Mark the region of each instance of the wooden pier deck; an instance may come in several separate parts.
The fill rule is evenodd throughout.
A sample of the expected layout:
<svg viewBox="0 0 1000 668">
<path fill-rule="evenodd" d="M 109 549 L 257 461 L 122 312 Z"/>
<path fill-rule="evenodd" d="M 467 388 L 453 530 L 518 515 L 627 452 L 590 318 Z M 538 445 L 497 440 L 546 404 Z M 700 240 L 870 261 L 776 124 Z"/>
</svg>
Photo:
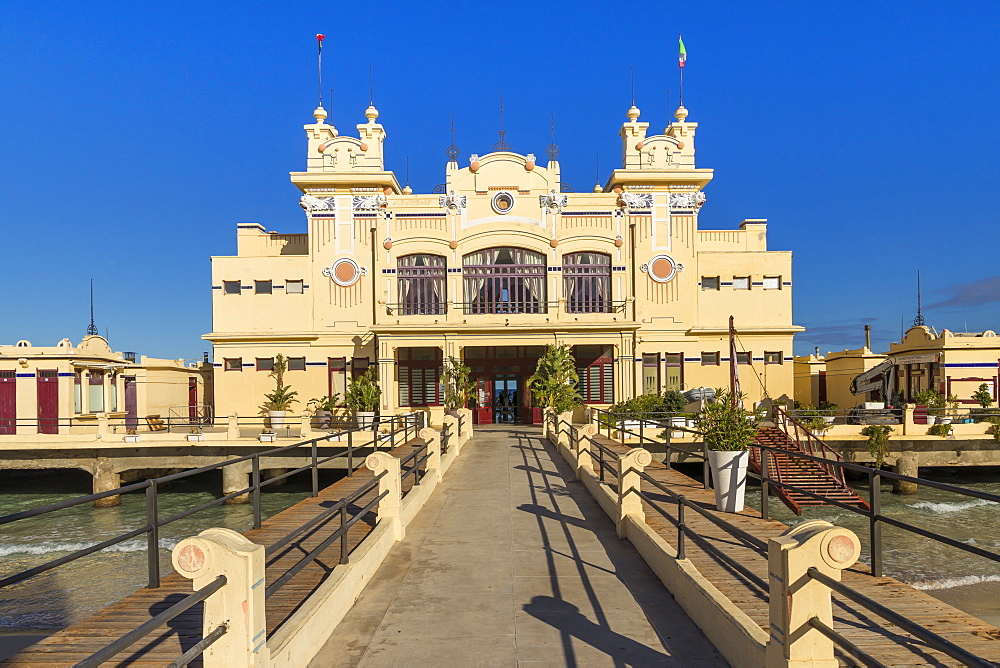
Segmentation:
<svg viewBox="0 0 1000 668">
<path fill-rule="evenodd" d="M 1000 665 L 1000 629 L 891 577 L 874 577 L 866 565 L 859 563 L 843 572 L 842 581 L 853 589 L 916 622 L 971 652 Z M 834 593 L 834 629 L 887 666 L 954 666 L 962 664 L 849 600 Z M 703 550 L 691 539 L 685 542 L 686 556 L 708 580 L 765 631 L 769 629 L 768 595 L 728 565 Z M 766 582 L 768 578 L 767 558 L 690 509 L 685 515 L 685 524 L 714 546 L 736 560 Z M 701 483 L 675 470 L 668 470 L 662 463 L 654 462 L 644 471 L 666 487 L 709 510 L 715 510 L 714 491 L 703 489 Z M 676 507 L 663 492 L 645 485 L 643 489 L 672 519 L 667 519 L 644 502 L 647 523 L 675 549 L 677 542 Z M 763 540 L 778 536 L 789 528 L 781 522 L 762 519 L 758 511 L 748 508 L 739 514 L 719 513 L 722 519 Z M 598 442 L 621 455 L 631 448 L 598 435 Z M 855 660 L 838 651 L 841 665 L 856 665 Z M 605 481 L 617 489 L 616 477 L 606 471 Z M 595 459 L 600 456 L 595 447 L 591 452 Z"/>
<path fill-rule="evenodd" d="M 191 580 L 172 573 L 163 577 L 159 589 L 141 589 L 79 622 L 40 641 L 0 664 L 4 666 L 72 666 L 169 607 L 193 591 Z M 202 607 L 200 603 L 103 665 L 108 666 L 165 666 L 202 638 Z M 356 460 L 360 467 L 353 474 L 320 491 L 318 497 L 310 497 L 264 521 L 261 528 L 244 532 L 247 538 L 260 545 L 271 545 L 325 510 L 334 502 L 361 488 L 373 479 L 371 471 L 364 467 L 364 458 L 360 456 Z M 307 566 L 266 602 L 266 626 L 269 637 L 309 596 L 340 562 L 340 541 L 335 541 L 317 560 Z M 266 582 L 272 583 L 339 526 L 339 516 L 335 515 L 297 538 L 276 554 L 269 556 L 266 568 Z M 371 512 L 349 530 L 349 549 L 353 550 L 374 528 L 375 513 Z M 421 439 L 414 439 L 387 452 L 403 459 L 424 443 Z M 357 501 L 353 513 L 363 507 L 377 495 L 377 487 Z M 403 481 L 403 494 L 413 486 L 413 475 Z M 201 666 L 200 659 L 188 665 Z"/>
</svg>

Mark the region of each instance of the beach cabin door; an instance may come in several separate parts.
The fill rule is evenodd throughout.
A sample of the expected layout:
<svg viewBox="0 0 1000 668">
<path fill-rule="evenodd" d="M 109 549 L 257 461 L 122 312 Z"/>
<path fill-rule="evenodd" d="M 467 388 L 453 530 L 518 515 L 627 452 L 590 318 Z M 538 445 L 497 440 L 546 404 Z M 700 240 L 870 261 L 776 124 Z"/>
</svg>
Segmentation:
<svg viewBox="0 0 1000 668">
<path fill-rule="evenodd" d="M 8 435 L 12 435 L 16 433 L 16 371 L 0 371 L 0 434 Z"/>
<path fill-rule="evenodd" d="M 37 378 L 37 405 L 38 433 L 55 434 L 59 433 L 58 424 L 58 370 L 39 370 Z"/>
<path fill-rule="evenodd" d="M 124 388 L 125 410 L 126 415 L 125 418 L 126 429 L 133 430 L 137 429 L 138 425 L 137 412 L 137 390 L 135 377 L 129 376 L 123 376 Z"/>
</svg>

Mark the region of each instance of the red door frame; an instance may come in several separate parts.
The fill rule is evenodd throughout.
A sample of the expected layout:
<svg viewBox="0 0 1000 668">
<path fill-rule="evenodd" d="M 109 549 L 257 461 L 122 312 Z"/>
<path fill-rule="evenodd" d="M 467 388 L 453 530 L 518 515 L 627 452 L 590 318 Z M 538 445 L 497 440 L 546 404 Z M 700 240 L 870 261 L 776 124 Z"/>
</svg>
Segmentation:
<svg viewBox="0 0 1000 668">
<path fill-rule="evenodd" d="M 0 372 L 0 434 L 9 435 L 16 434 L 16 371 L 7 371 Z"/>
<path fill-rule="evenodd" d="M 38 370 L 36 374 L 38 433 L 53 434 L 59 434 L 58 370 Z"/>
</svg>

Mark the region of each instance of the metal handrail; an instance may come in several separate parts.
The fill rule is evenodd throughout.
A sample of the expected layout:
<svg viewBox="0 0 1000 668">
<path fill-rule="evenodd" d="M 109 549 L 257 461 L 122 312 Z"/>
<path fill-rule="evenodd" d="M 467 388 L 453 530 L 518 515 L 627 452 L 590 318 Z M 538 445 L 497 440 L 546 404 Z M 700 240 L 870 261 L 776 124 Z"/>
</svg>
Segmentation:
<svg viewBox="0 0 1000 668">
<path fill-rule="evenodd" d="M 348 456 L 348 475 L 353 475 L 353 436 L 355 432 L 377 431 L 378 426 L 387 423 L 392 430 L 393 439 L 400 431 L 408 441 L 411 429 L 416 433 L 419 418 L 413 414 L 377 419 L 372 427 L 358 428 L 347 431 L 348 447 L 322 460 L 318 458 L 318 443 L 329 439 L 327 435 L 290 444 L 157 478 L 150 479 L 103 492 L 84 496 L 0 517 L 0 526 L 113 496 L 140 490 L 146 491 L 147 522 L 144 526 L 40 565 L 0 579 L 0 588 L 20 582 L 103 549 L 145 534 L 147 538 L 147 565 L 148 573 L 147 588 L 159 588 L 159 528 L 244 494 L 252 494 L 254 528 L 261 528 L 260 492 L 262 488 L 283 476 L 267 481 L 260 480 L 260 463 L 263 458 L 306 446 L 310 447 L 311 462 L 287 475 L 311 469 L 312 473 L 312 497 L 318 496 L 318 466 L 333 458 Z M 250 486 L 166 518 L 160 518 L 158 512 L 158 489 L 161 484 L 247 461 L 252 463 L 252 481 Z M 379 449 L 378 433 L 373 433 L 371 447 Z"/>
<path fill-rule="evenodd" d="M 818 617 L 811 617 L 807 623 L 829 639 L 846 652 L 864 665 L 870 668 L 885 668 L 885 664 L 878 661 L 855 644 L 839 633 L 824 623 Z"/>
<path fill-rule="evenodd" d="M 824 459 L 842 461 L 841 455 L 827 445 L 824 441 L 813 434 L 794 418 L 782 409 L 778 404 L 773 405 L 779 427 L 789 438 L 793 438 L 799 449 L 811 455 L 818 456 L 818 451 L 827 455 Z M 827 461 L 820 465 L 833 477 L 843 484 L 846 484 L 842 470 L 834 468 Z M 794 429 L 794 438 L 788 427 L 789 423 Z"/>
<path fill-rule="evenodd" d="M 74 668 L 95 668 L 137 642 L 153 631 L 162 626 L 218 591 L 227 583 L 226 575 L 219 575 L 211 583 L 187 596 L 180 601 L 83 660 L 75 664 Z M 202 647 L 201 652 L 226 632 L 223 631 Z"/>
<path fill-rule="evenodd" d="M 892 610 L 819 571 L 816 567 L 810 567 L 806 570 L 808 576 L 902 629 L 926 643 L 931 647 L 967 665 L 985 668 L 996 668 L 996 664 L 985 660 L 958 646 L 923 626 Z"/>
</svg>

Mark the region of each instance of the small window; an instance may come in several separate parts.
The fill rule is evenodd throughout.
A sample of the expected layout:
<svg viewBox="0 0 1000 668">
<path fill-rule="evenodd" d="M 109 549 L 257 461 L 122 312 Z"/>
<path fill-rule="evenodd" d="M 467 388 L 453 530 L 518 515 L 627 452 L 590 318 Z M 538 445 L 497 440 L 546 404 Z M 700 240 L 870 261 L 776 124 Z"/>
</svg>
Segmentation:
<svg viewBox="0 0 1000 668">
<path fill-rule="evenodd" d="M 272 294 L 272 280 L 255 280 L 255 294 Z"/>
<path fill-rule="evenodd" d="M 274 367 L 274 358 L 256 358 L 256 370 L 261 371 L 272 371 Z"/>
<path fill-rule="evenodd" d="M 701 282 L 702 290 L 719 290 L 720 286 L 720 280 L 718 276 L 714 277 L 702 277 Z"/>
<path fill-rule="evenodd" d="M 768 290 L 776 290 L 781 288 L 781 276 L 764 276 L 763 279 L 763 289 Z"/>
<path fill-rule="evenodd" d="M 302 294 L 304 291 L 304 284 L 303 280 L 286 280 L 285 284 L 285 288 L 286 294 Z"/>
<path fill-rule="evenodd" d="M 242 358 L 225 358 L 224 363 L 225 364 L 224 368 L 226 371 L 237 370 L 237 371 L 242 370 Z"/>
<path fill-rule="evenodd" d="M 224 294 L 237 294 L 237 295 L 241 293 L 241 281 L 223 281 Z"/>
<path fill-rule="evenodd" d="M 750 290 L 751 285 L 751 281 L 749 276 L 742 277 L 734 277 L 733 280 L 733 286 L 732 286 L 734 290 Z"/>
<path fill-rule="evenodd" d="M 289 371 L 300 370 L 305 370 L 306 366 L 306 357 L 289 357 L 288 359 L 287 366 Z"/>
<path fill-rule="evenodd" d="M 720 352 L 701 352 L 701 365 L 720 365 Z"/>
<path fill-rule="evenodd" d="M 764 364 L 782 364 L 783 361 L 782 352 L 778 351 L 779 352 L 764 352 Z"/>
<path fill-rule="evenodd" d="M 736 358 L 737 364 L 751 364 L 751 354 L 748 352 L 736 352 Z"/>
</svg>

